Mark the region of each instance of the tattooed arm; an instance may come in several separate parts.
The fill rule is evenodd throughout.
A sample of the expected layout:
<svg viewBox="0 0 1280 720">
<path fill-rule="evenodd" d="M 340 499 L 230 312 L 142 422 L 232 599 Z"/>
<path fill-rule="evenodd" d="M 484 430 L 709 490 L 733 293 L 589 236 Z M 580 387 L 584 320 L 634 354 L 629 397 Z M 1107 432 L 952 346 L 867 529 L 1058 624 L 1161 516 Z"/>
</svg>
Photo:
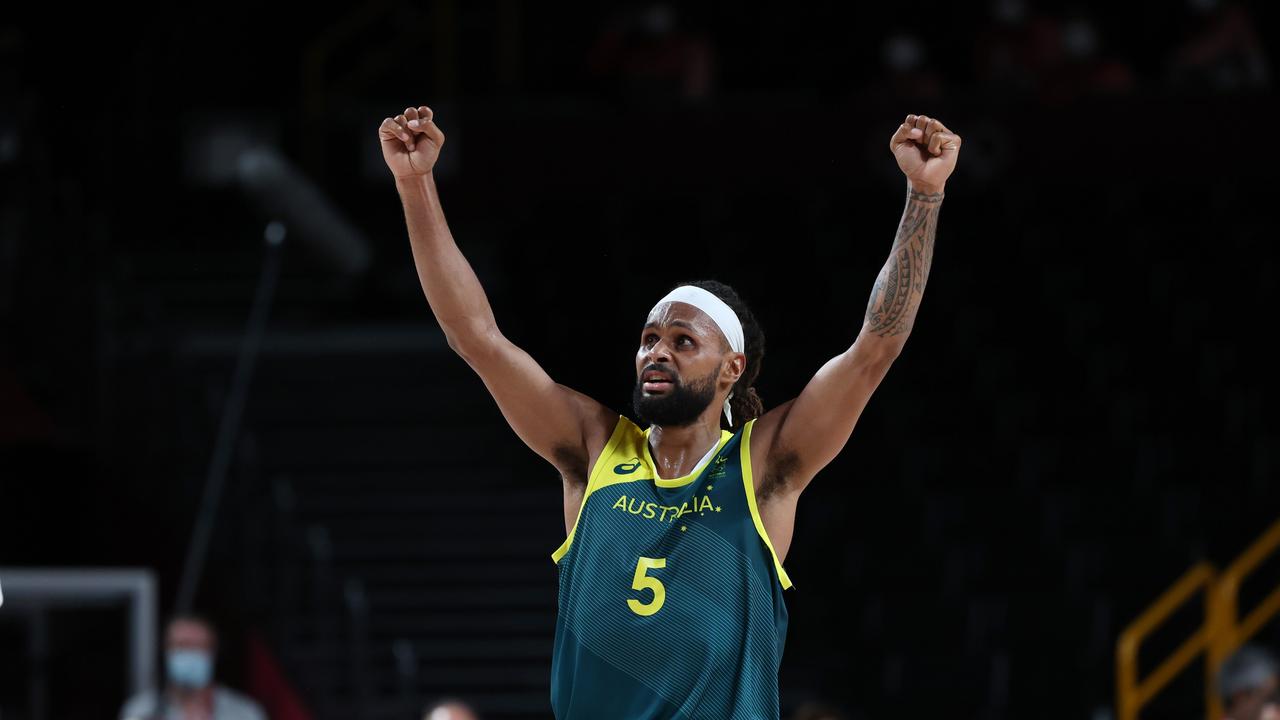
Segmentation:
<svg viewBox="0 0 1280 720">
<path fill-rule="evenodd" d="M 938 214 L 944 195 L 941 190 L 929 192 L 909 187 L 906 206 L 888 259 L 878 275 L 867 306 L 862 332 L 887 344 L 887 348 L 880 352 L 896 355 L 901 349 L 913 325 L 932 262 Z"/>
<path fill-rule="evenodd" d="M 774 494 L 793 500 L 819 470 L 833 460 L 847 442 L 863 409 L 902 349 L 914 324 L 932 262 L 935 234 L 946 181 L 955 165 L 961 140 L 938 120 L 910 114 L 892 137 L 889 145 L 908 181 L 906 204 L 887 260 L 872 289 L 860 333 L 850 348 L 827 362 L 810 381 L 798 397 L 765 413 L 756 423 L 751 440 L 751 451 L 757 478 L 757 492 L 763 501 Z"/>
</svg>

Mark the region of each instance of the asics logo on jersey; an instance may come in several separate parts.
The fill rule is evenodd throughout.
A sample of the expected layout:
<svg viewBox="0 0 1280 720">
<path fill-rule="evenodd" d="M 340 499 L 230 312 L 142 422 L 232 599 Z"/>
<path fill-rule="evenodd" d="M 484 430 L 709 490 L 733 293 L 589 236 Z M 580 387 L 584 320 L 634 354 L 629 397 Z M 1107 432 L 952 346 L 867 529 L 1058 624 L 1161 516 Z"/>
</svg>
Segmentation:
<svg viewBox="0 0 1280 720">
<path fill-rule="evenodd" d="M 641 466 L 641 461 L 638 457 L 633 457 L 631 462 L 623 463 L 619 464 L 614 467 L 614 473 L 618 475 L 624 475 L 633 473 Z"/>
</svg>

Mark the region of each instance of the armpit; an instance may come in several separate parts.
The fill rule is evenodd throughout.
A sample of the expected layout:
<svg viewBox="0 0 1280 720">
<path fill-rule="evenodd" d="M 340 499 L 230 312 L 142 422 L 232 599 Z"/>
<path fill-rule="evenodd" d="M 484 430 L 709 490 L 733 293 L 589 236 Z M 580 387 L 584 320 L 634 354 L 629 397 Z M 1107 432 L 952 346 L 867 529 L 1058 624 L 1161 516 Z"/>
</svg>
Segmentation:
<svg viewBox="0 0 1280 720">
<path fill-rule="evenodd" d="M 559 446 L 553 450 L 554 464 L 561 474 L 563 482 L 567 485 L 576 486 L 586 486 L 587 476 L 588 471 L 587 460 L 581 448 L 577 448 L 570 446 Z"/>
<path fill-rule="evenodd" d="M 798 454 L 793 451 L 787 450 L 785 451 L 778 451 L 771 457 L 757 492 L 758 499 L 763 502 L 778 491 L 786 488 L 789 482 L 793 480 L 800 465 Z"/>
</svg>

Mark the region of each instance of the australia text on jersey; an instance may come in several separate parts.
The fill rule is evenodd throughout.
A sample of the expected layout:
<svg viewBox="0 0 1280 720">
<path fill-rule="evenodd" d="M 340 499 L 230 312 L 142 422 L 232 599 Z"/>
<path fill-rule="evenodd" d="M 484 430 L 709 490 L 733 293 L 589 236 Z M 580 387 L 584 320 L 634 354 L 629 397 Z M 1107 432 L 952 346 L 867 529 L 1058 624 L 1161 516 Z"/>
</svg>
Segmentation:
<svg viewBox="0 0 1280 720">
<path fill-rule="evenodd" d="M 656 522 L 672 522 L 676 519 L 695 512 L 702 514 L 709 510 L 715 512 L 720 512 L 722 507 L 714 505 L 707 496 L 695 496 L 680 507 L 663 505 L 652 502 L 647 502 L 635 497 L 630 498 L 625 494 L 621 494 L 613 505 L 611 509 L 621 510 L 641 518 L 652 519 Z"/>
</svg>

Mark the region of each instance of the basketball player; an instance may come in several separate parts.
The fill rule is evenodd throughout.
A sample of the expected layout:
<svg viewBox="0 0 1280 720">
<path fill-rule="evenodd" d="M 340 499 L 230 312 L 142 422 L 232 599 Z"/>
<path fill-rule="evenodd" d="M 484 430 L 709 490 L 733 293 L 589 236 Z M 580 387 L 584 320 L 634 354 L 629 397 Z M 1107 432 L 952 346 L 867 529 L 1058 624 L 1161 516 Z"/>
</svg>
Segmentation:
<svg viewBox="0 0 1280 720">
<path fill-rule="evenodd" d="M 748 307 L 730 286 L 710 280 L 680 284 L 654 304 L 637 337 L 633 410 L 646 427 L 553 380 L 529 355 L 502 335 L 480 283 L 449 232 L 431 172 L 446 138 L 424 105 L 383 120 L 378 130 L 385 161 L 396 179 L 421 285 L 451 347 L 478 373 L 516 434 L 562 475 L 566 540 L 552 555 L 559 572 L 558 614 L 552 664 L 551 706 L 559 720 L 742 719 L 779 718 L 778 675 L 788 619 L 782 591 L 793 584 L 784 567 L 799 494 L 845 445 L 863 408 L 902 348 L 914 322 L 931 264 L 936 224 L 946 180 L 956 165 L 961 139 L 936 118 L 908 114 L 888 143 L 908 182 L 906 205 L 889 257 L 873 287 L 861 331 L 849 349 L 825 363 L 797 397 L 765 412 L 753 386 L 764 354 L 764 335 Z"/>
</svg>

